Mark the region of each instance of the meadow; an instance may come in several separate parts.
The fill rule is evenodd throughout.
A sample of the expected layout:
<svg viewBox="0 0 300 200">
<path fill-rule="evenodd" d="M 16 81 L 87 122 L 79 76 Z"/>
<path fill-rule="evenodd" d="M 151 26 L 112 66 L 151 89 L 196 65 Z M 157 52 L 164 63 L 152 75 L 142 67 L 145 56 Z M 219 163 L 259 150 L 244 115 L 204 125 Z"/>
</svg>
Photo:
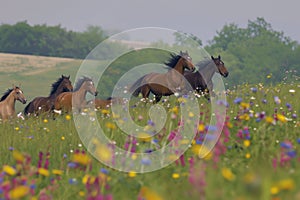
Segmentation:
<svg viewBox="0 0 300 200">
<path fill-rule="evenodd" d="M 46 116 L 31 117 L 26 119 L 18 118 L 7 123 L 0 122 L 0 199 L 131 199 L 147 200 L 172 199 L 234 199 L 238 200 L 257 199 L 267 200 L 292 199 L 300 199 L 300 174 L 299 170 L 300 164 L 299 150 L 300 140 L 300 122 L 299 118 L 300 106 L 299 100 L 300 94 L 300 82 L 298 77 L 287 74 L 289 78 L 276 85 L 252 84 L 243 84 L 227 90 L 227 102 L 222 102 L 226 108 L 226 120 L 220 137 L 214 149 L 203 158 L 199 153 L 202 146 L 203 138 L 211 127 L 209 123 L 210 115 L 210 104 L 203 96 L 198 99 L 200 111 L 200 119 L 195 131 L 195 138 L 185 153 L 173 163 L 160 170 L 146 173 L 138 173 L 134 171 L 123 172 L 107 167 L 89 154 L 79 137 L 71 114 L 56 116 L 55 120 Z M 180 113 L 179 105 L 185 100 L 172 96 L 159 104 L 165 109 L 168 116 L 164 132 L 153 137 L 148 136 L 136 139 L 127 136 L 116 126 L 115 121 L 122 120 L 109 109 L 101 109 L 91 118 L 98 121 L 114 144 L 131 152 L 151 152 L 156 150 L 172 140 L 172 133 L 176 131 L 180 125 Z M 29 94 L 28 100 L 36 95 L 47 95 L 48 91 L 40 92 L 37 86 L 43 84 L 40 88 L 47 88 L 61 74 L 57 74 L 58 70 L 74 78 L 80 60 L 73 60 L 65 63 L 56 64 L 52 70 L 35 74 L 24 74 L 25 67 L 11 75 L 16 82 L 20 80 L 25 94 Z M 140 124 L 146 126 L 156 126 L 148 121 L 147 112 L 151 105 L 142 103 L 135 99 L 135 106 L 131 106 L 131 116 Z M 113 148 L 105 146 L 100 154 L 110 161 L 116 153 Z M 2 75 L 1 80 L 1 88 L 3 92 L 6 88 L 2 85 L 8 76 Z M 178 144 L 185 144 L 185 139 L 179 139 Z M 145 162 L 140 165 L 151 165 L 151 163 Z M 18 110 L 21 110 L 23 105 L 19 105 Z M 129 161 L 136 159 L 129 156 Z"/>
</svg>

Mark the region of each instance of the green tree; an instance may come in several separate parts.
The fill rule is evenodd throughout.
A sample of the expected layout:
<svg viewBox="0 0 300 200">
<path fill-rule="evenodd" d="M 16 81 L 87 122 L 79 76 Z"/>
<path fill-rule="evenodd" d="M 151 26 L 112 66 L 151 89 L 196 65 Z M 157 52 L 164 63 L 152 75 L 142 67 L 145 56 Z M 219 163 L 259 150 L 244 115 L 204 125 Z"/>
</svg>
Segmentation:
<svg viewBox="0 0 300 200">
<path fill-rule="evenodd" d="M 285 76 L 284 71 L 297 66 L 299 67 L 299 59 L 295 57 L 295 53 L 299 48 L 299 44 L 288 37 L 285 36 L 283 32 L 276 31 L 272 29 L 271 24 L 267 23 L 263 18 L 258 18 L 254 21 L 249 21 L 246 28 L 241 28 L 233 24 L 225 25 L 209 43 L 210 45 L 206 47 L 207 51 L 215 54 L 219 52 L 223 54 L 222 57 L 230 72 L 230 76 L 226 80 L 230 85 L 239 84 L 243 82 L 255 83 L 262 82 L 277 82 L 282 81 L 284 76 Z M 266 76 L 272 73 L 272 77 L 267 79 Z"/>
</svg>

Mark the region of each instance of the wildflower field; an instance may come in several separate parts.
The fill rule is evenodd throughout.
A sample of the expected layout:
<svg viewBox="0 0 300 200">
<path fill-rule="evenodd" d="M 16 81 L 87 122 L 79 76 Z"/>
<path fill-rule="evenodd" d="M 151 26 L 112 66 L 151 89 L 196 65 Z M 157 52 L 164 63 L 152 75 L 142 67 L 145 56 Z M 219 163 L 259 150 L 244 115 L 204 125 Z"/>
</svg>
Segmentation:
<svg viewBox="0 0 300 200">
<path fill-rule="evenodd" d="M 19 118 L 9 122 L 0 124 L 0 199 L 137 199 L 157 200 L 162 199 L 234 199 L 238 200 L 255 199 L 300 199 L 300 158 L 299 154 L 300 140 L 300 121 L 299 117 L 300 107 L 300 83 L 297 81 L 289 83 L 283 83 L 273 86 L 267 86 L 262 84 L 252 85 L 241 85 L 227 91 L 227 101 L 223 103 L 226 108 L 226 118 L 222 133 L 214 149 L 203 158 L 199 153 L 201 148 L 202 140 L 208 129 L 214 129 L 209 125 L 210 113 L 210 103 L 203 97 L 199 98 L 200 121 L 195 130 L 195 138 L 185 153 L 179 157 L 176 161 L 162 169 L 148 173 L 122 172 L 108 167 L 91 156 L 77 134 L 72 115 L 67 115 L 58 116 L 54 119 L 44 116 L 32 117 L 24 120 Z M 113 143 L 109 146 L 103 147 L 99 154 L 111 161 L 117 153 L 114 144 L 130 152 L 146 152 L 150 154 L 160 148 L 174 137 L 180 125 L 178 104 L 184 100 L 172 96 L 159 104 L 167 110 L 168 118 L 163 133 L 150 137 L 145 130 L 146 137 L 135 138 L 122 134 L 114 122 L 119 118 L 109 109 L 103 109 L 96 112 L 96 116 L 91 116 L 93 120 L 98 120 Z M 137 104 L 131 110 L 131 116 L 139 123 L 149 126 L 156 126 L 146 117 L 147 110 L 151 105 Z M 151 165 L 151 162 L 144 161 L 139 165 Z M 184 139 L 179 139 L 178 144 L 184 143 Z M 136 159 L 129 156 L 129 161 Z"/>
</svg>

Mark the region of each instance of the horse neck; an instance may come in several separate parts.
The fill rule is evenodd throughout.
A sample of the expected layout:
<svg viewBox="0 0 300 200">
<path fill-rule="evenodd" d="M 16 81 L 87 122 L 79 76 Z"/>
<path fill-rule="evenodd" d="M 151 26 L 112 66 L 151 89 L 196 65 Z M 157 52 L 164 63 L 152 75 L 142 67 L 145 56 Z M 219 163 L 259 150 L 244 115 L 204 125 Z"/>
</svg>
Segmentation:
<svg viewBox="0 0 300 200">
<path fill-rule="evenodd" d="M 172 68 L 178 72 L 178 73 L 183 74 L 184 72 L 184 65 L 182 59 L 180 59 L 176 64 L 174 68 Z"/>
<path fill-rule="evenodd" d="M 61 85 L 60 84 L 54 93 L 50 95 L 51 98 L 55 98 L 64 91 L 64 87 Z"/>
<path fill-rule="evenodd" d="M 14 111 L 15 109 L 15 104 L 16 100 L 13 95 L 12 93 L 14 92 L 11 92 L 4 101 L 4 104 L 5 102 L 8 106 L 9 107 L 13 109 Z"/>
<path fill-rule="evenodd" d="M 85 100 L 85 97 L 87 93 L 87 91 L 84 87 L 83 84 L 78 91 L 74 92 L 76 95 L 78 99 L 78 100 L 82 101 Z"/>
<path fill-rule="evenodd" d="M 211 80 L 213 76 L 216 71 L 215 72 L 215 67 L 213 62 L 209 62 L 207 65 L 200 69 L 199 70 L 201 74 L 205 80 L 207 82 L 211 81 Z"/>
</svg>

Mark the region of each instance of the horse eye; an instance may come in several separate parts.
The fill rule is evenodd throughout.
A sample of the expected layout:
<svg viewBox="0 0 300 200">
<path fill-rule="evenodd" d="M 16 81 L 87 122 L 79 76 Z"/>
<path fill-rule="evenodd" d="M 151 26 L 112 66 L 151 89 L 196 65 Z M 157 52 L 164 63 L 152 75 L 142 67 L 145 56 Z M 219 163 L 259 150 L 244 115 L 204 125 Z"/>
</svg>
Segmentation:
<svg viewBox="0 0 300 200">
<path fill-rule="evenodd" d="M 16 92 L 16 94 L 20 94 L 20 92 Z"/>
</svg>

